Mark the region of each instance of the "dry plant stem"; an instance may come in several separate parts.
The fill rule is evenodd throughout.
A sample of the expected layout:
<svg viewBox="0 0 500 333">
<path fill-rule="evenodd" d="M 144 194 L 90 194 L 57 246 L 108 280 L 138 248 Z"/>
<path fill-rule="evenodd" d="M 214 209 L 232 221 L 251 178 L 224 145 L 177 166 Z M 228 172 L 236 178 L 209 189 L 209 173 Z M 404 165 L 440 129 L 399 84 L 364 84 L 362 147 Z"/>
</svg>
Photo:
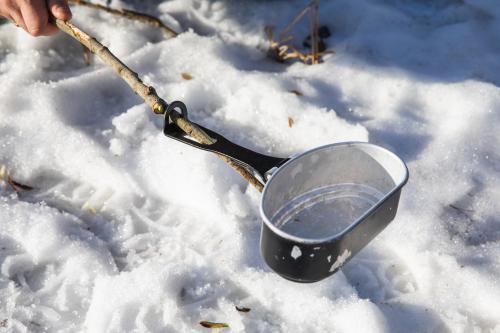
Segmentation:
<svg viewBox="0 0 500 333">
<path fill-rule="evenodd" d="M 60 20 L 56 20 L 56 24 L 60 30 L 68 34 L 77 40 L 90 50 L 90 51 L 98 56 L 124 80 L 125 80 L 132 90 L 145 100 L 155 113 L 161 114 L 165 112 L 167 106 L 166 102 L 157 95 L 154 88 L 144 84 L 136 73 L 131 70 L 116 57 L 104 46 L 96 40 L 71 23 Z"/>
<path fill-rule="evenodd" d="M 309 27 L 311 39 L 311 43 L 312 59 L 312 64 L 314 64 L 314 47 L 315 43 L 314 34 L 313 15 L 313 10 L 314 6 L 311 6 L 309 13 Z"/>
<path fill-rule="evenodd" d="M 294 38 L 290 36 L 286 38 L 285 39 L 285 34 L 288 33 L 291 28 L 310 10 L 311 10 L 312 3 L 310 1 L 297 16 L 279 33 L 279 43 L 283 43 L 287 40 L 292 38 Z"/>
<path fill-rule="evenodd" d="M 319 38 L 318 34 L 319 26 L 318 21 L 319 23 L 319 7 L 318 0 L 315 0 L 314 7 L 314 27 L 313 32 L 314 36 L 313 41 L 313 64 L 318 64 L 319 62 L 318 56 L 319 48 Z"/>
<path fill-rule="evenodd" d="M 311 36 L 311 49 L 313 55 L 314 53 L 314 28 L 312 20 L 313 16 L 313 8 L 312 5 L 308 13 L 309 15 L 309 36 Z"/>
<path fill-rule="evenodd" d="M 278 41 L 274 41 L 272 28 L 268 26 L 264 28 L 270 45 L 267 53 L 268 56 L 280 62 L 284 62 L 289 59 L 299 59 L 306 64 L 318 64 L 323 55 L 336 53 L 332 51 L 319 52 L 319 43 L 320 39 L 319 34 L 319 0 L 310 0 L 298 15 L 294 17 L 292 21 L 280 32 Z M 294 48 L 292 44 L 285 44 L 295 38 L 291 35 L 285 36 L 290 30 L 306 14 L 308 14 L 309 20 L 309 26 L 311 45 L 311 53 L 303 53 Z"/>
<path fill-rule="evenodd" d="M 74 38 L 89 49 L 93 53 L 100 57 L 107 65 L 114 69 L 117 74 L 128 83 L 132 90 L 142 97 L 155 113 L 160 114 L 165 114 L 167 103 L 157 95 L 154 88 L 144 84 L 136 73 L 131 70 L 117 58 L 105 47 L 96 40 L 71 23 L 59 20 L 56 20 L 56 24 L 61 30 Z M 172 112 L 171 120 L 188 135 L 203 144 L 211 144 L 215 141 L 210 137 L 196 125 L 181 117 L 178 113 Z M 222 155 L 217 155 L 228 164 L 260 192 L 263 190 L 263 186 L 252 174 L 229 158 Z"/>
<path fill-rule="evenodd" d="M 150 15 L 130 10 L 122 9 L 117 9 L 111 8 L 98 4 L 91 3 L 83 0 L 69 0 L 70 4 L 85 6 L 91 8 L 102 10 L 112 14 L 120 16 L 147 24 L 162 30 L 164 34 L 170 37 L 175 37 L 179 34 L 171 28 L 165 25 L 162 21 L 155 17 Z"/>
</svg>

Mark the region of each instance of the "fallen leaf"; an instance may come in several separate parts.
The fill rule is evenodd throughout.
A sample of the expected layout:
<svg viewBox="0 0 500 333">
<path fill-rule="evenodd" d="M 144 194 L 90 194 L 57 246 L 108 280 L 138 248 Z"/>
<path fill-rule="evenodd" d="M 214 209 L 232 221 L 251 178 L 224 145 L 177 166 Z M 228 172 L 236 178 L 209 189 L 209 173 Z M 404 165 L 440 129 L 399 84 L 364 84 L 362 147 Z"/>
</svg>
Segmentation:
<svg viewBox="0 0 500 333">
<path fill-rule="evenodd" d="M 181 73 L 182 78 L 185 80 L 192 80 L 193 78 L 193 76 L 188 73 Z"/>
<path fill-rule="evenodd" d="M 200 325 L 207 328 L 213 328 L 211 329 L 220 328 L 228 328 L 229 326 L 228 324 L 224 323 L 218 323 L 206 321 L 202 321 L 201 323 L 200 321 Z"/>
<path fill-rule="evenodd" d="M 293 89 L 295 90 L 290 90 L 290 93 L 292 93 L 296 95 L 297 96 L 303 96 L 303 92 L 302 94 L 300 91 Z"/>
<path fill-rule="evenodd" d="M 289 117 L 288 118 L 288 124 L 289 128 L 292 128 L 294 124 L 294 122 L 293 118 Z"/>
<path fill-rule="evenodd" d="M 33 190 L 33 188 L 27 185 L 22 184 L 13 180 L 9 175 L 7 178 L 7 183 L 11 186 L 14 191 L 18 193 L 22 192 L 29 191 Z"/>
<path fill-rule="evenodd" d="M 242 307 L 235 306 L 235 307 L 237 311 L 247 313 L 251 311 L 251 309 L 250 308 Z"/>
<path fill-rule="evenodd" d="M 467 209 L 460 207 L 457 206 L 452 204 L 447 205 L 451 208 L 452 208 L 463 213 L 464 212 L 474 212 L 474 210 L 472 209 Z"/>
<path fill-rule="evenodd" d="M 87 202 L 82 206 L 82 210 L 83 210 L 93 215 L 96 215 L 97 213 L 97 209 L 94 207 L 88 202 Z"/>
</svg>

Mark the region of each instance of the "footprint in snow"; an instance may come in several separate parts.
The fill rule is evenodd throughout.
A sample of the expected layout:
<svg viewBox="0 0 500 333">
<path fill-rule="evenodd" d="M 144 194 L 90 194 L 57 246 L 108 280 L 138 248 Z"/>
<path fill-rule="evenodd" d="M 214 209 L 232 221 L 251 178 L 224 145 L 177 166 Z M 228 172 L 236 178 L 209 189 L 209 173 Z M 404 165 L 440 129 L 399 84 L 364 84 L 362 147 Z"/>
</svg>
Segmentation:
<svg viewBox="0 0 500 333">
<path fill-rule="evenodd" d="M 378 303 L 390 300 L 404 294 L 415 292 L 418 288 L 416 281 L 414 277 L 404 261 L 391 250 L 386 248 L 381 250 L 363 251 L 351 260 L 349 265 L 344 266 L 343 271 L 347 279 L 353 287 L 357 290 L 359 297 Z"/>
</svg>

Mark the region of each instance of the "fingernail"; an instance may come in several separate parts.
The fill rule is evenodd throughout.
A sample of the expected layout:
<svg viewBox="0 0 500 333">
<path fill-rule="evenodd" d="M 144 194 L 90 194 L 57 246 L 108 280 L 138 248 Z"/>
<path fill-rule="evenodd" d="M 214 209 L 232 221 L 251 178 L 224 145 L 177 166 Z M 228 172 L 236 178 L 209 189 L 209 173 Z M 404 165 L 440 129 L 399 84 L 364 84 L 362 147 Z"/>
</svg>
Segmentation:
<svg viewBox="0 0 500 333">
<path fill-rule="evenodd" d="M 56 10 L 56 14 L 60 15 L 64 17 L 71 17 L 71 10 L 70 12 L 69 8 L 63 7 L 57 7 Z"/>
</svg>

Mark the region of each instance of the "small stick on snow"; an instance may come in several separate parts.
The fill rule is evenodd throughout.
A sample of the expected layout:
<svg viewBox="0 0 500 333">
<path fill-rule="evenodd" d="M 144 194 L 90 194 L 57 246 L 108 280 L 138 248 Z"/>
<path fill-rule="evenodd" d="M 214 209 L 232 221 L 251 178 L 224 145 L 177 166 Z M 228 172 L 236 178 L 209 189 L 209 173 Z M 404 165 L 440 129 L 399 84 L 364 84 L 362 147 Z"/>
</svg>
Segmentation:
<svg viewBox="0 0 500 333">
<path fill-rule="evenodd" d="M 167 26 L 159 19 L 153 16 L 146 14 L 130 10 L 124 9 L 116 9 L 105 6 L 98 4 L 91 3 L 83 0 L 69 0 L 69 4 L 84 6 L 91 8 L 102 10 L 109 13 L 127 18 L 128 19 L 138 21 L 152 26 L 158 28 L 162 30 L 164 34 L 170 37 L 175 37 L 179 34 L 171 28 Z"/>
<path fill-rule="evenodd" d="M 136 73 L 131 70 L 105 47 L 94 38 L 90 36 L 70 22 L 59 20 L 55 21 L 59 29 L 68 34 L 78 41 L 99 57 L 121 77 L 130 87 L 137 94 L 147 103 L 156 114 L 165 114 L 167 103 L 159 97 L 153 87 L 145 85 Z M 175 124 L 191 137 L 203 144 L 213 144 L 214 140 L 203 131 L 199 127 L 183 118 L 177 112 L 172 112 L 171 119 Z M 217 156 L 234 169 L 261 193 L 264 187 L 252 174 L 229 158 L 222 155 Z"/>
<path fill-rule="evenodd" d="M 294 38 L 290 36 L 285 38 L 285 36 L 296 23 L 310 10 L 312 5 L 311 0 L 296 17 L 279 33 L 279 41 L 278 43 L 282 44 L 292 38 Z"/>
<path fill-rule="evenodd" d="M 309 27 L 311 39 L 311 65 L 318 64 L 318 12 L 319 8 L 317 0 L 314 0 L 314 5 L 311 5 L 311 9 L 309 12 Z"/>
<path fill-rule="evenodd" d="M 311 38 L 312 45 L 311 50 L 312 48 L 311 59 L 311 64 L 314 64 L 314 43 L 315 45 L 314 35 L 313 12 L 313 10 L 314 6 L 311 6 L 311 7 L 308 14 L 309 14 L 309 31 Z"/>
</svg>

